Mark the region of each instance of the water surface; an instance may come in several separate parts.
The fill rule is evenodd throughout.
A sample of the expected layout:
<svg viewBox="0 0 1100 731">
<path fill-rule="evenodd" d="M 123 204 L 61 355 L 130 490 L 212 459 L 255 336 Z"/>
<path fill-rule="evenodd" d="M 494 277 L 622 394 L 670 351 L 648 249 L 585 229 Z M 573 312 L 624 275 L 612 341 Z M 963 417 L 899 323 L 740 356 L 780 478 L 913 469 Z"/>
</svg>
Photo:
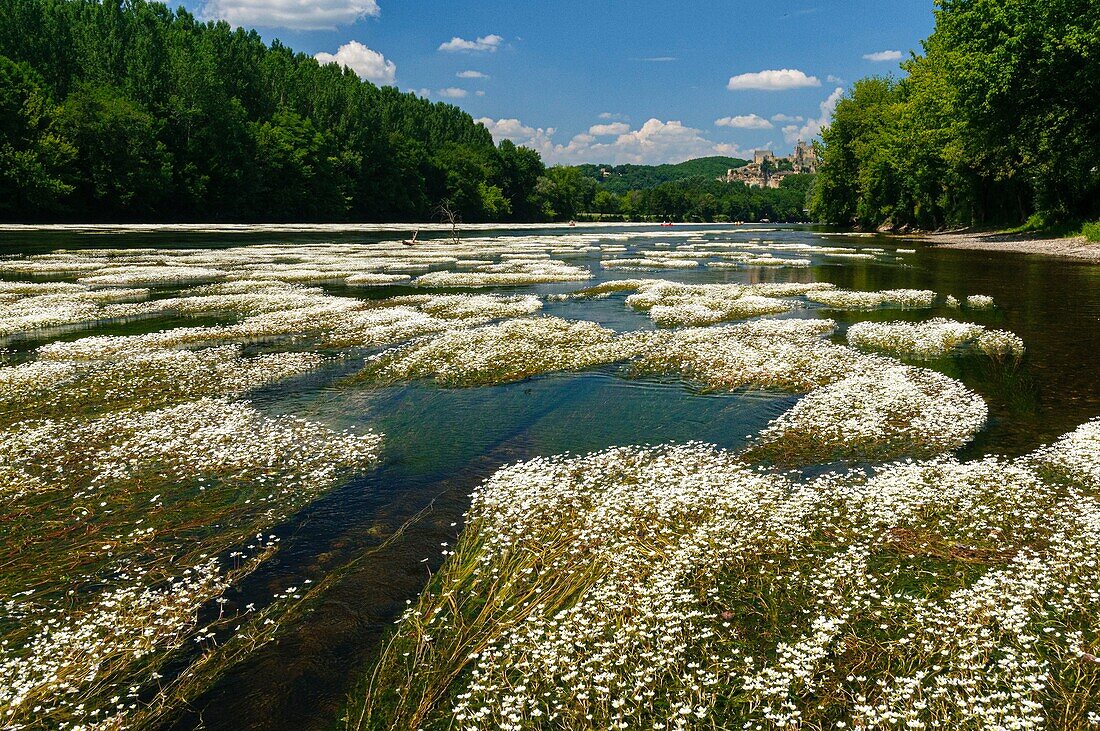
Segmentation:
<svg viewBox="0 0 1100 731">
<path fill-rule="evenodd" d="M 455 541 L 472 488 L 502 465 L 540 455 L 589 452 L 615 445 L 699 441 L 733 449 L 795 403 L 796 396 L 761 393 L 704 394 L 678 379 L 631 380 L 616 366 L 575 374 L 556 374 L 509 385 L 449 390 L 425 383 L 380 388 L 346 381 L 363 360 L 354 358 L 253 393 L 252 401 L 266 412 L 295 414 L 341 428 L 372 429 L 386 434 L 383 461 L 377 469 L 338 488 L 274 530 L 282 539 L 282 550 L 231 594 L 233 605 L 265 600 L 287 587 L 339 576 L 307 617 L 285 628 L 278 641 L 258 651 L 194 703 L 174 727 L 181 729 L 322 729 L 332 727 L 354 679 L 369 664 L 386 631 L 409 599 L 415 598 L 440 560 L 441 543 Z M 983 394 L 990 407 L 991 423 L 960 456 L 1025 453 L 1100 414 L 1100 383 L 1094 363 L 1100 348 L 1100 266 L 1018 255 L 936 249 L 889 239 L 836 236 L 802 228 L 716 233 L 711 227 L 677 227 L 707 238 L 886 249 L 877 261 L 814 258 L 814 266 L 802 269 L 700 269 L 635 273 L 601 268 L 598 255 L 570 257 L 591 266 L 600 279 L 655 276 L 685 282 L 818 281 L 858 290 L 901 288 L 931 289 L 943 295 L 991 294 L 998 306 L 990 311 L 949 310 L 842 313 L 811 307 L 789 316 L 835 318 L 843 328 L 857 321 L 952 317 L 1015 332 L 1029 349 L 1022 367 L 1008 371 L 976 358 L 952 358 L 930 364 Z M 0 254 L 19 254 L 88 247 L 219 247 L 266 243 L 361 242 L 395 237 L 380 231 L 188 232 L 0 232 Z M 619 331 L 653 327 L 647 316 L 624 307 L 622 294 L 602 300 L 547 301 L 545 314 L 595 321 Z M 15 360 L 43 342 L 101 334 L 130 334 L 204 323 L 193 318 L 152 319 L 85 330 L 35 333 L 5 343 Z M 328 287 L 333 294 L 378 298 L 411 291 L 408 287 L 366 288 Z M 496 290 L 544 295 L 573 291 L 583 285 L 570 283 Z M 609 236 L 661 232 L 655 227 L 602 227 L 590 230 Z M 652 250 L 662 239 L 648 236 L 623 242 L 631 252 Z M 500 237 L 589 229 L 493 230 Z M 898 246 L 918 252 L 894 257 Z M 376 550 L 405 525 L 403 534 Z"/>
</svg>

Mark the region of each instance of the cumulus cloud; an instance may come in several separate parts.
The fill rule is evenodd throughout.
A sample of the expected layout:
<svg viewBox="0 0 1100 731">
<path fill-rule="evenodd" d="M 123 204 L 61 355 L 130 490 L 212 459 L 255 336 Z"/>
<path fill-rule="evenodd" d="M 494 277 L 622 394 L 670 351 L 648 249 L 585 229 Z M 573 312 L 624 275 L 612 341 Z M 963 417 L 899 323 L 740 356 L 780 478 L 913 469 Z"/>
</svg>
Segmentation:
<svg viewBox="0 0 1100 731">
<path fill-rule="evenodd" d="M 619 113 L 603 112 L 597 115 L 599 119 L 604 120 L 615 120 L 622 119 L 623 115 Z"/>
<path fill-rule="evenodd" d="M 438 90 L 437 92 L 440 97 L 454 99 L 465 98 L 468 94 L 467 90 L 456 87 L 449 87 Z"/>
<path fill-rule="evenodd" d="M 427 88 L 422 88 L 414 92 L 418 95 L 422 97 L 427 98 L 431 96 L 431 90 Z"/>
<path fill-rule="evenodd" d="M 515 119 L 483 119 L 476 120 L 486 126 L 496 140 L 509 139 L 515 143 L 538 150 L 545 160 L 552 164 L 586 162 L 650 164 L 681 161 L 697 157 L 712 155 L 744 155 L 736 145 L 716 143 L 706 138 L 700 130 L 683 125 L 680 121 L 651 119 L 636 130 L 624 124 L 625 130 L 617 134 L 601 128 L 614 125 L 597 125 L 585 133 L 577 134 L 565 144 L 554 142 L 555 129 L 530 127 Z M 610 133 L 598 135 L 593 132 Z"/>
<path fill-rule="evenodd" d="M 616 136 L 624 134 L 630 131 L 630 127 L 627 123 L 618 122 L 614 123 L 595 125 L 590 128 L 588 134 L 595 136 Z"/>
<path fill-rule="evenodd" d="M 475 70 L 467 70 L 456 73 L 457 78 L 470 79 L 484 79 L 488 78 L 488 75 Z"/>
<path fill-rule="evenodd" d="M 843 84 L 844 80 L 840 77 L 834 75 L 830 73 L 825 80 L 829 83 L 838 84 Z"/>
<path fill-rule="evenodd" d="M 722 127 L 729 127 L 739 129 L 769 129 L 773 127 L 773 124 L 767 120 L 755 114 L 729 116 L 715 120 L 714 125 Z"/>
<path fill-rule="evenodd" d="M 536 128 L 525 125 L 517 118 L 504 118 L 496 120 L 486 117 L 474 120 L 487 128 L 496 142 L 507 139 L 517 144 L 535 149 L 543 153 L 548 149 L 553 149 L 552 137 L 556 133 L 556 128 Z"/>
<path fill-rule="evenodd" d="M 335 54 L 322 52 L 315 55 L 316 60 L 323 64 L 334 63 L 349 68 L 362 78 L 380 85 L 394 85 L 396 74 L 396 66 L 393 62 L 388 60 L 380 53 L 369 48 L 357 41 L 351 41 L 346 44 L 340 46 Z"/>
<path fill-rule="evenodd" d="M 866 60 L 874 62 L 881 62 L 896 61 L 902 59 L 902 53 L 897 50 L 885 50 L 883 51 L 866 54 L 862 57 Z"/>
<path fill-rule="evenodd" d="M 467 40 L 457 36 L 439 46 L 438 50 L 445 52 L 467 52 L 471 53 L 488 52 L 495 52 L 504 40 L 502 36 L 494 34 L 490 34 L 485 36 L 479 37 L 474 40 Z"/>
<path fill-rule="evenodd" d="M 740 74 L 730 78 L 726 88 L 730 90 L 753 90 L 776 91 L 800 88 L 817 87 L 821 85 L 820 80 L 813 76 L 809 76 L 799 69 L 780 69 Z"/>
<path fill-rule="evenodd" d="M 794 142 L 800 139 L 809 140 L 820 135 L 821 129 L 828 124 L 837 105 L 844 93 L 843 88 L 837 87 L 828 98 L 819 104 L 820 116 L 815 119 L 809 119 L 801 127 L 795 124 L 785 126 L 782 131 L 787 142 Z"/>
<path fill-rule="evenodd" d="M 332 30 L 341 25 L 351 24 L 364 17 L 381 15 L 377 0 L 311 0 L 307 2 L 300 0 L 207 0 L 200 7 L 199 16 L 206 20 L 221 19 L 233 25 L 252 27 L 276 27 L 300 30 Z"/>
<path fill-rule="evenodd" d="M 783 123 L 802 122 L 805 118 L 802 116 L 794 116 L 780 113 L 772 116 L 771 121 L 778 123 Z"/>
</svg>

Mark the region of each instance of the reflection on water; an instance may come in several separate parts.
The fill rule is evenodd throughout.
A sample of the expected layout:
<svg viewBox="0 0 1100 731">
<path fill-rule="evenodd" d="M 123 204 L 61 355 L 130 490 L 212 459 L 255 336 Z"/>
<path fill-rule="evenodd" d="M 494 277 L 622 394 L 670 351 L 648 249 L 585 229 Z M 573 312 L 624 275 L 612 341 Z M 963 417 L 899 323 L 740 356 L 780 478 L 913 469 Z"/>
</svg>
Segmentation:
<svg viewBox="0 0 1100 731">
<path fill-rule="evenodd" d="M 362 362 L 351 358 L 329 368 L 255 393 L 252 400 L 263 410 L 316 419 L 338 428 L 369 428 L 386 434 L 384 461 L 377 470 L 334 491 L 276 530 L 283 540 L 281 553 L 245 581 L 231 598 L 238 605 L 266 599 L 286 587 L 340 573 L 314 611 L 236 669 L 197 702 L 176 726 L 182 729 L 329 729 L 357 673 L 368 664 L 382 637 L 408 599 L 415 597 L 440 559 L 440 543 L 455 541 L 470 489 L 503 464 L 540 455 L 590 451 L 617 445 L 695 440 L 735 448 L 794 403 L 795 397 L 772 394 L 700 394 L 677 380 L 626 380 L 617 368 L 544 377 L 505 386 L 448 390 L 424 384 L 379 388 L 344 381 Z M 920 246 L 902 262 L 826 261 L 805 269 L 698 269 L 639 274 L 597 270 L 599 279 L 644 276 L 688 282 L 822 281 L 853 289 L 917 288 L 958 296 L 989 294 L 999 307 L 986 312 L 948 310 L 847 313 L 807 309 L 791 316 L 834 316 L 843 328 L 857 321 L 954 317 L 1017 333 L 1029 351 L 1020 369 L 1006 369 L 979 358 L 947 358 L 930 364 L 983 394 L 990 406 L 991 424 L 963 454 L 1023 453 L 1100 414 L 1100 386 L 1093 363 L 1100 348 L 1100 267 L 1002 254 L 935 250 Z M 4 253 L 90 246 L 222 246 L 258 242 L 364 241 L 394 234 L 136 234 L 0 234 Z M 598 300 L 547 301 L 545 314 L 595 321 L 619 331 L 653 327 L 649 317 L 626 308 L 621 294 Z M 851 240 L 793 228 L 749 236 L 793 244 L 824 241 L 833 246 L 851 245 Z M 105 326 L 93 333 L 126 334 L 207 323 L 163 318 Z M 91 334 L 84 332 L 46 333 L 6 344 L 15 359 L 42 342 Z M 410 292 L 408 287 L 361 289 L 326 288 L 341 296 L 380 297 Z M 544 295 L 568 292 L 582 285 L 558 284 L 507 290 Z M 384 549 L 363 557 L 427 507 L 427 513 Z M 861 246 L 898 247 L 896 240 L 858 239 Z"/>
</svg>

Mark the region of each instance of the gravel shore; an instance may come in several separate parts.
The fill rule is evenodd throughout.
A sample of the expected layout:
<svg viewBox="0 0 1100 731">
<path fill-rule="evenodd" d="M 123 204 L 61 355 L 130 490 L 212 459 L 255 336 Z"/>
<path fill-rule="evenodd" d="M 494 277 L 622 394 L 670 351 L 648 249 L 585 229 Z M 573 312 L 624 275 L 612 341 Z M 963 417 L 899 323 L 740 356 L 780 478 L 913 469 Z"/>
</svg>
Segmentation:
<svg viewBox="0 0 1100 731">
<path fill-rule="evenodd" d="M 933 244 L 939 248 L 999 251 L 1041 255 L 1100 263 L 1100 243 L 1089 242 L 1085 237 L 1061 238 L 1039 238 L 1027 235 L 980 232 L 954 232 L 911 235 L 905 237 Z"/>
</svg>

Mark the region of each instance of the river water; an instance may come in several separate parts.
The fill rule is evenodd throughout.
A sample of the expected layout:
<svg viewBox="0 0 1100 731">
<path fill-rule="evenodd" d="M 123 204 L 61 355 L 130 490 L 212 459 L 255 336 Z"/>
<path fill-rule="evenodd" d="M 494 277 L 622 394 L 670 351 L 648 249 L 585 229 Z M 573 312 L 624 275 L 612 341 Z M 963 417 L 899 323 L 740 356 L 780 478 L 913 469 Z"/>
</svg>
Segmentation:
<svg viewBox="0 0 1100 731">
<path fill-rule="evenodd" d="M 440 560 L 440 545 L 457 537 L 470 490 L 502 465 L 540 455 L 589 452 L 613 445 L 697 441 L 735 448 L 798 400 L 791 395 L 763 393 L 704 394 L 678 379 L 629 380 L 615 367 L 546 376 L 503 386 L 450 389 L 419 383 L 389 387 L 349 384 L 343 377 L 361 366 L 360 358 L 256 391 L 249 398 L 264 411 L 299 415 L 337 427 L 366 427 L 386 434 L 381 466 L 333 491 L 272 531 L 282 538 L 282 550 L 234 591 L 230 599 L 239 606 L 292 585 L 333 580 L 312 612 L 283 628 L 278 641 L 261 648 L 194 702 L 173 729 L 323 729 L 333 727 L 356 678 L 368 667 L 387 631 L 408 600 L 415 598 Z M 990 294 L 998 306 L 991 311 L 919 310 L 849 313 L 810 308 L 795 313 L 801 317 L 833 317 L 842 328 L 856 321 L 952 317 L 1010 331 L 1022 337 L 1028 352 L 1020 369 L 1008 372 L 976 359 L 954 358 L 930 363 L 980 393 L 990 406 L 990 424 L 960 456 L 1025 453 L 1100 414 L 1100 267 L 1030 256 L 938 249 L 896 239 L 852 237 L 797 227 L 728 229 L 678 226 L 675 233 L 714 238 L 737 236 L 780 243 L 884 250 L 874 260 L 815 257 L 811 267 L 794 269 L 691 269 L 632 274 L 602 269 L 598 259 L 589 261 L 598 281 L 626 276 L 657 277 L 685 282 L 818 281 L 856 290 L 929 289 L 944 295 Z M 5 255 L 90 247 L 223 247 L 275 243 L 362 242 L 399 235 L 375 230 L 208 231 L 190 229 L 159 231 L 0 231 L 0 247 Z M 543 313 L 571 319 L 593 320 L 618 331 L 652 327 L 649 317 L 623 306 L 623 294 L 604 299 L 547 302 Z M 631 252 L 652 250 L 661 228 L 608 226 L 589 229 L 495 229 L 485 235 L 504 237 L 577 232 L 639 236 L 624 243 Z M 195 323 L 155 320 L 61 335 L 65 340 L 92 334 L 145 332 Z M 365 288 L 325 287 L 342 296 L 385 297 L 412 292 L 408 287 Z M 585 285 L 564 283 L 499 289 L 505 293 L 546 295 L 571 291 Z M 17 353 L 41 344 L 41 338 L 7 343 Z M 896 248 L 917 250 L 895 256 Z"/>
</svg>

